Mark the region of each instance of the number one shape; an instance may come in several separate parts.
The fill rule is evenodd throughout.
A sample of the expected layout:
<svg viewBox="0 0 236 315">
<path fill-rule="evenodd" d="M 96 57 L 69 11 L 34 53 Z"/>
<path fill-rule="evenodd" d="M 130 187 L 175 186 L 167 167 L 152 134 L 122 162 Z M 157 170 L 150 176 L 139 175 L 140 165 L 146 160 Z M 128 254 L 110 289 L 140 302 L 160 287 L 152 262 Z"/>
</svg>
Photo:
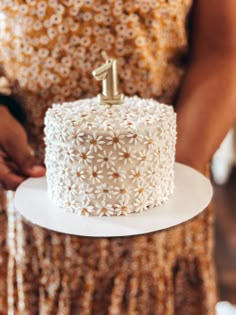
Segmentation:
<svg viewBox="0 0 236 315">
<path fill-rule="evenodd" d="M 106 62 L 106 63 L 101 66 L 93 71 L 92 73 L 95 79 L 99 81 L 102 81 L 102 94 L 100 94 L 100 100 L 102 104 L 112 105 L 116 104 L 120 104 L 123 103 L 124 97 L 124 95 L 119 93 L 118 90 L 117 68 L 117 64 L 116 60 L 108 57 L 104 51 L 102 55 Z"/>
</svg>

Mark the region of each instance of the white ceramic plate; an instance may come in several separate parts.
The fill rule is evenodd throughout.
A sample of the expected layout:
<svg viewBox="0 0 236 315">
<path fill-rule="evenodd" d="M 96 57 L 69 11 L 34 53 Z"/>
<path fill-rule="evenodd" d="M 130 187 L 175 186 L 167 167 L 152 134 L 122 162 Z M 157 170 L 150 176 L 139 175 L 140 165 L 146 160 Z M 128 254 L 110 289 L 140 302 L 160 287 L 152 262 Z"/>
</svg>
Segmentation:
<svg viewBox="0 0 236 315">
<path fill-rule="evenodd" d="M 15 196 L 15 208 L 29 221 L 40 226 L 54 231 L 81 236 L 100 237 L 106 237 L 125 236 L 143 234 L 169 228 L 189 220 L 204 210 L 211 200 L 213 192 L 210 181 L 196 170 L 182 164 L 175 163 L 175 193 L 165 205 L 160 207 L 149 209 L 141 214 L 135 213 L 127 216 L 111 217 L 87 217 L 65 212 L 52 203 L 48 198 L 47 189 L 46 178 L 31 178 L 22 183 L 17 190 Z"/>
</svg>

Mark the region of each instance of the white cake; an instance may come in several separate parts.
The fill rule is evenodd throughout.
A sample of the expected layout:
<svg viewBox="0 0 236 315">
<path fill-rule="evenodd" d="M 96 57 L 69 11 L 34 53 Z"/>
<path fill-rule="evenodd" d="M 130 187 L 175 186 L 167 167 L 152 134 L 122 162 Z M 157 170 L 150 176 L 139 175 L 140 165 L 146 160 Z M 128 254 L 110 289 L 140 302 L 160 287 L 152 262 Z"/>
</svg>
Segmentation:
<svg viewBox="0 0 236 315">
<path fill-rule="evenodd" d="M 125 215 L 134 212 L 142 212 L 150 206 L 159 206 L 166 202 L 174 190 L 174 169 L 176 134 L 176 116 L 172 107 L 162 104 L 150 99 L 141 99 L 137 97 L 126 97 L 122 105 L 101 105 L 98 97 L 69 103 L 59 104 L 54 104 L 52 108 L 47 111 L 45 122 L 46 164 L 48 189 L 51 200 L 67 211 L 82 215 L 109 216 Z"/>
</svg>

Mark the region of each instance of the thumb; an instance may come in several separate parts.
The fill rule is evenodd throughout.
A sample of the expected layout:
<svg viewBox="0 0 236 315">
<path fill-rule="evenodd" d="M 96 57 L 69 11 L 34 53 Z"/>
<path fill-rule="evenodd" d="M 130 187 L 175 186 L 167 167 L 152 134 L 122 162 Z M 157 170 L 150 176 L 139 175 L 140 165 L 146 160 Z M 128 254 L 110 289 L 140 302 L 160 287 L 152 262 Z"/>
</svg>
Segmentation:
<svg viewBox="0 0 236 315">
<path fill-rule="evenodd" d="M 40 177 L 45 175 L 45 171 L 46 172 L 44 167 L 40 165 L 36 165 L 36 163 L 30 167 L 24 169 L 24 174 L 29 176 L 32 177 Z"/>
</svg>

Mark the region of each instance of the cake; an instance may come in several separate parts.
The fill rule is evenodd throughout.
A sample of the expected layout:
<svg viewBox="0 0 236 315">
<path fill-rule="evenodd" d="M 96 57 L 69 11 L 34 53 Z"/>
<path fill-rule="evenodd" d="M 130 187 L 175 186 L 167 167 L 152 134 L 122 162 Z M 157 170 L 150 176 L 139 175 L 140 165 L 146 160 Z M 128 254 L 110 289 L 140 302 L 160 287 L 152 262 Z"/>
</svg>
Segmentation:
<svg viewBox="0 0 236 315">
<path fill-rule="evenodd" d="M 118 105 L 110 105 L 102 104 L 99 97 L 58 104 L 54 104 L 47 112 L 45 120 L 45 132 L 46 154 L 45 161 L 47 172 L 48 193 L 51 200 L 66 211 L 82 215 L 101 216 L 105 215 L 110 216 L 126 215 L 135 212 L 142 212 L 150 207 L 159 206 L 167 202 L 174 190 L 174 170 L 176 135 L 176 115 L 172 107 L 150 99 L 143 99 L 136 97 L 125 97 L 123 103 Z"/>
</svg>

